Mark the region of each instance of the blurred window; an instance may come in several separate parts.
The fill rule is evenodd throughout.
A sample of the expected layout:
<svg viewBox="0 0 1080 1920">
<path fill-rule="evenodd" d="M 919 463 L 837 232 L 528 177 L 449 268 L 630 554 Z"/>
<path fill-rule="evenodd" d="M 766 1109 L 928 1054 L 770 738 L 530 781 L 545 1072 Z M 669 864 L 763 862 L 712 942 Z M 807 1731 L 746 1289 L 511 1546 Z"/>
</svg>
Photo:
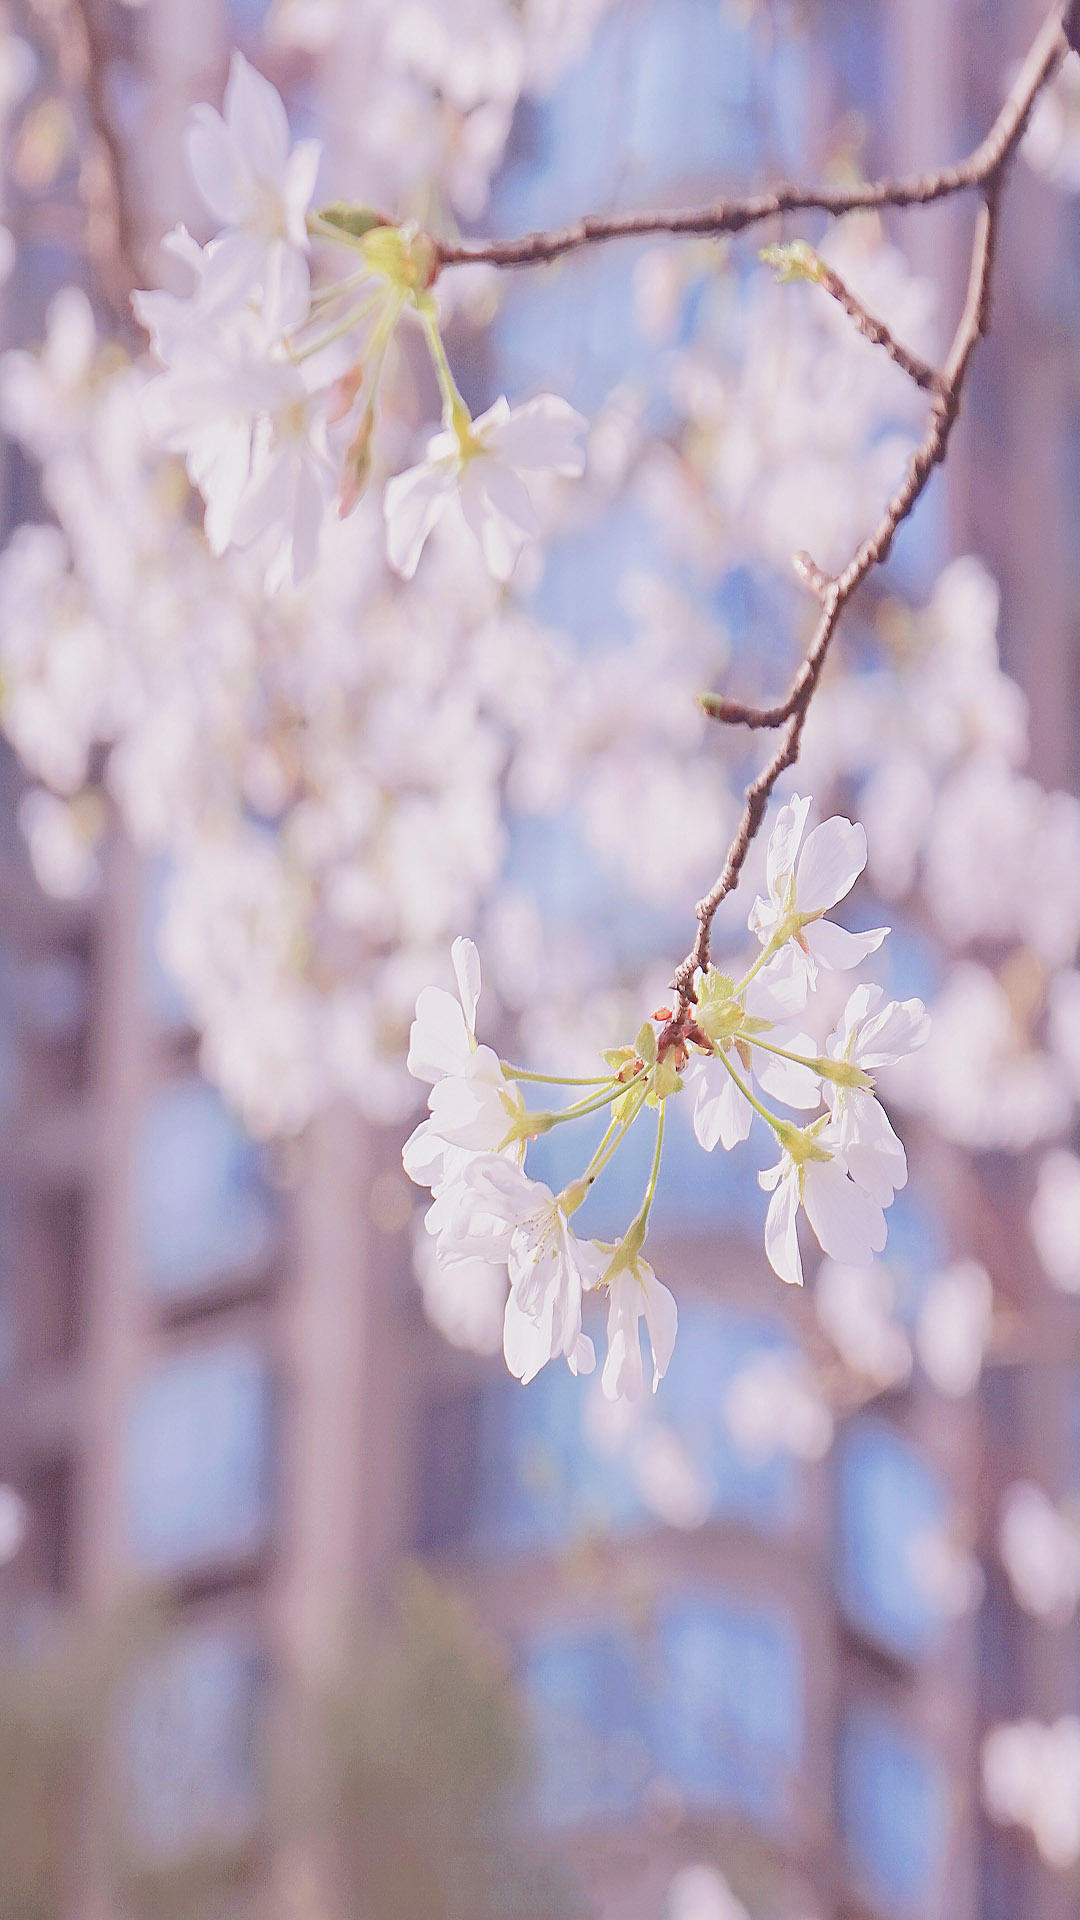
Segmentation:
<svg viewBox="0 0 1080 1920">
<path fill-rule="evenodd" d="M 948 1499 L 942 1480 L 921 1451 L 894 1429 L 875 1419 L 859 1419 L 846 1430 L 839 1452 L 839 1581 L 842 1606 L 850 1623 L 891 1653 L 912 1659 L 927 1650 L 937 1636 L 943 1619 L 933 1586 L 935 1553 L 948 1519 Z"/>
<path fill-rule="evenodd" d="M 886 1714 L 864 1709 L 852 1712 L 840 1731 L 838 1788 L 840 1824 L 851 1865 L 876 1904 L 900 1920 L 913 1920 L 939 1910 L 937 1902 L 947 1840 L 948 1794 L 946 1778 L 926 1745 L 909 1734 Z"/>
<path fill-rule="evenodd" d="M 576 1380 L 562 1362 L 549 1365 L 527 1388 L 500 1376 L 485 1384 L 478 1395 L 479 1433 L 474 1441 L 463 1422 L 457 1461 L 450 1463 L 444 1448 L 438 1471 L 444 1525 L 433 1511 L 428 1514 L 428 1544 L 446 1544 L 466 1538 L 482 1552 L 544 1550 L 597 1530 L 628 1530 L 690 1508 L 696 1519 L 741 1520 L 769 1531 L 784 1530 L 798 1515 L 802 1471 L 789 1455 L 775 1454 L 764 1460 L 748 1460 L 738 1451 L 725 1422 L 723 1406 L 727 1385 L 755 1353 L 791 1347 L 789 1336 L 775 1323 L 685 1296 L 680 1296 L 680 1330 L 670 1368 L 658 1391 L 624 1425 L 603 1399 L 598 1378 Z M 446 1414 L 441 1409 L 437 1432 L 446 1433 Z"/>
<path fill-rule="evenodd" d="M 146 1111 L 139 1142 L 136 1174 L 139 1240 L 144 1270 L 153 1294 L 168 1300 L 195 1294 L 211 1284 L 260 1272 L 272 1254 L 277 1236 L 277 1209 L 263 1172 L 262 1155 L 214 1089 L 196 1078 L 158 1089 Z"/>
<path fill-rule="evenodd" d="M 134 1396 L 125 1433 L 125 1480 L 128 1539 L 136 1565 L 147 1570 L 180 1571 L 249 1554 L 265 1541 L 270 1518 L 271 1398 L 267 1359 L 251 1347 L 232 1342 L 187 1353 L 156 1366 L 144 1377 Z"/>
<path fill-rule="evenodd" d="M 801 1650 L 793 1621 L 773 1606 L 749 1607 L 689 1596 L 666 1611 L 661 1628 L 664 1701 L 656 1733 L 661 1768 L 694 1804 L 733 1806 L 765 1825 L 777 1822 L 784 1810 L 790 1777 L 799 1760 L 803 1739 L 803 1692 Z"/>
<path fill-rule="evenodd" d="M 164 959 L 162 951 L 162 935 L 168 908 L 170 888 L 173 880 L 173 869 L 167 860 L 160 858 L 147 866 L 144 873 L 140 898 L 140 962 L 142 997 L 152 1017 L 165 1033 L 171 1035 L 180 1035 L 191 1025 L 188 1006 L 180 986 Z"/>
<path fill-rule="evenodd" d="M 781 1821 L 803 1745 L 803 1693 L 801 1652 L 793 1621 L 778 1608 L 695 1595 L 661 1606 L 650 1632 L 637 1637 L 618 1627 L 547 1628 L 535 1633 L 524 1646 L 522 1667 L 538 1745 L 540 1813 L 550 1825 L 635 1815 L 650 1784 L 673 1786 L 696 1808 L 736 1809 L 766 1827 Z"/>
<path fill-rule="evenodd" d="M 221 1629 L 189 1633 L 145 1662 L 131 1678 L 122 1702 L 122 1740 L 125 1763 L 125 1799 L 130 1842 L 139 1854 L 158 1866 L 182 1857 L 242 1843 L 249 1836 L 258 1813 L 260 1796 L 259 1747 L 266 1678 L 264 1661 L 248 1633 Z"/>
</svg>

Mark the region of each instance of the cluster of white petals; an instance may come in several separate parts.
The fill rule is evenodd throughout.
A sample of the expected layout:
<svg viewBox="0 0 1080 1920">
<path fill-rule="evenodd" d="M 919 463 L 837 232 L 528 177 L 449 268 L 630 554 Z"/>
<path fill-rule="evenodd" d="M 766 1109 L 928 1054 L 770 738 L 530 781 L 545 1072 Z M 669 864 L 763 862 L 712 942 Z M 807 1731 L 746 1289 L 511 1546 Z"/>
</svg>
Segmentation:
<svg viewBox="0 0 1080 1920">
<path fill-rule="evenodd" d="M 1016 1824 L 1029 1830 L 1041 1857 L 1050 1865 L 1063 1870 L 1073 1867 L 1080 1858 L 1080 1716 L 1066 1715 L 1050 1725 L 1031 1719 L 995 1726 L 984 1740 L 982 1756 L 983 1800 L 992 1819 L 1003 1825 Z"/>
<path fill-rule="evenodd" d="M 1034 1482 L 1022 1481 L 1009 1487 L 1002 1503 L 998 1541 L 1000 1555 L 1018 1604 L 1037 1618 L 1055 1625 L 1069 1624 L 1080 1602 L 1080 1517 L 1058 1507 Z"/>
<path fill-rule="evenodd" d="M 867 861 L 864 829 L 836 816 L 815 828 L 802 842 L 811 801 L 795 796 L 779 810 L 766 857 L 767 895 L 754 901 L 748 923 L 764 949 L 760 970 L 752 969 L 744 993 L 733 992 L 730 981 L 704 981 L 697 1021 L 714 1043 L 712 1052 L 690 1070 L 697 1089 L 693 1123 L 699 1142 L 709 1151 L 720 1141 L 728 1149 L 749 1132 L 754 1095 L 732 1061 L 783 1104 L 799 1109 L 827 1108 L 809 1127 L 779 1129 L 782 1158 L 759 1178 L 771 1195 L 764 1240 L 770 1263 L 783 1280 L 802 1285 L 803 1270 L 796 1223 L 801 1208 L 826 1255 L 854 1266 L 867 1266 L 886 1243 L 885 1209 L 908 1177 L 905 1152 L 873 1090 L 872 1071 L 893 1064 L 925 1044 L 929 1024 L 920 1001 L 882 1003 L 880 988 L 855 987 L 822 1057 L 807 1037 L 778 1022 L 777 1016 L 803 1015 L 822 975 L 853 968 L 880 946 L 887 929 L 854 934 L 824 916 L 850 891 Z"/>
<path fill-rule="evenodd" d="M 878 986 L 855 986 L 823 1051 L 786 1021 L 807 1011 L 822 979 L 853 968 L 879 948 L 887 929 L 855 935 L 824 916 L 850 891 L 866 862 L 863 829 L 835 816 L 804 835 L 811 802 L 796 795 L 779 809 L 766 857 L 767 896 L 756 899 L 747 922 L 760 947 L 740 984 L 709 966 L 680 1018 L 663 1009 L 639 1031 L 635 1043 L 605 1053 L 607 1073 L 581 1077 L 582 1094 L 561 1112 L 527 1111 L 517 1073 L 474 1039 L 480 964 L 472 942 L 459 938 L 452 947 L 459 999 L 427 986 L 418 998 L 408 1062 L 414 1076 L 430 1084 L 429 1113 L 405 1145 L 405 1171 L 433 1194 L 425 1225 L 435 1253 L 421 1260 L 422 1283 L 445 1319 L 447 1298 L 472 1288 L 484 1308 L 462 1304 L 453 1321 L 490 1325 L 490 1306 L 508 1273 L 502 1346 L 510 1372 L 526 1383 L 552 1358 L 564 1355 L 573 1372 L 591 1372 L 596 1354 L 582 1324 L 583 1296 L 600 1289 L 608 1295 L 608 1348 L 601 1385 L 611 1400 L 638 1399 L 643 1392 L 642 1323 L 652 1352 L 654 1393 L 669 1364 L 678 1321 L 674 1299 L 641 1254 L 660 1167 L 665 1102 L 688 1085 L 694 1092 L 693 1127 L 703 1149 L 732 1148 L 747 1136 L 757 1111 L 782 1147 L 781 1161 L 758 1178 L 772 1193 L 765 1224 L 765 1255 L 782 1280 L 803 1283 L 797 1219 L 803 1209 L 824 1253 L 854 1268 L 869 1266 L 886 1243 L 885 1209 L 908 1177 L 905 1151 L 874 1091 L 873 1073 L 922 1047 L 929 1023 L 920 1001 L 886 1002 Z M 725 1416 L 746 1451 L 820 1457 L 831 1443 L 832 1417 L 807 1375 L 785 1356 L 766 1356 L 730 1389 Z M 578 1238 L 568 1222 L 646 1107 L 657 1111 L 656 1160 L 640 1213 L 615 1248 Z M 526 1143 L 556 1126 L 605 1110 L 609 1129 L 580 1176 L 557 1195 L 524 1172 Z M 970 1291 L 960 1270 L 938 1299 L 933 1355 L 948 1392 L 962 1391 L 972 1364 Z M 772 1113 L 759 1095 L 810 1115 L 804 1126 Z M 558 1084 L 561 1077 L 529 1072 L 524 1079 Z"/>
<path fill-rule="evenodd" d="M 644 1318 L 653 1357 L 652 1390 L 666 1370 L 674 1345 L 677 1317 L 674 1299 L 643 1260 L 618 1268 L 610 1249 L 576 1235 L 568 1222 L 582 1196 L 558 1195 L 525 1173 L 522 1154 L 531 1130 L 520 1090 L 491 1048 L 476 1043 L 475 1022 L 480 990 L 480 961 L 473 942 L 460 937 L 451 949 L 459 996 L 426 986 L 418 997 L 408 1056 L 409 1072 L 430 1085 L 429 1115 L 411 1135 L 402 1154 L 406 1173 L 433 1194 L 425 1223 L 441 1288 L 456 1295 L 504 1293 L 503 1349 L 509 1372 L 526 1384 L 553 1358 L 564 1356 L 573 1373 L 591 1373 L 597 1361 L 592 1339 L 583 1330 L 583 1295 L 604 1285 L 608 1294 L 608 1353 L 601 1380 L 609 1399 L 638 1398 L 645 1387 L 639 1325 Z"/>
</svg>

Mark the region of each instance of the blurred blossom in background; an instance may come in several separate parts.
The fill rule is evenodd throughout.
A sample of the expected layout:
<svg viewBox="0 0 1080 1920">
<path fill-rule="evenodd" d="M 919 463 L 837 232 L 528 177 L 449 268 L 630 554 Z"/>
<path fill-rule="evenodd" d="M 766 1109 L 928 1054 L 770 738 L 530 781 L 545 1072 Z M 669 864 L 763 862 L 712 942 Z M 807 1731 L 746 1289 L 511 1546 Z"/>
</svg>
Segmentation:
<svg viewBox="0 0 1080 1920">
<path fill-rule="evenodd" d="M 852 608 L 809 715 L 796 783 L 816 810 L 866 824 L 867 869 L 837 912 L 848 931 L 894 929 L 868 968 L 820 980 L 818 1048 L 863 979 L 930 1006 L 930 1040 L 879 1080 L 911 1168 L 882 1255 L 862 1268 L 805 1249 L 806 1288 L 783 1287 L 762 1253 L 767 1131 L 706 1160 L 676 1100 L 653 1218 L 656 1272 L 678 1299 L 679 1338 L 656 1394 L 615 1401 L 556 1362 L 523 1387 L 502 1364 L 505 1275 L 476 1259 L 439 1266 L 400 1156 L 421 1106 L 404 1064 L 417 991 L 451 983 L 450 942 L 471 934 L 485 957 L 480 1039 L 532 1071 L 586 1076 L 661 1003 L 758 761 L 756 736 L 710 725 L 695 700 L 705 686 L 772 701 L 806 646 L 811 612 L 790 555 L 842 567 L 880 512 L 924 426 L 924 398 L 815 285 L 779 285 L 748 240 L 620 242 L 519 274 L 471 264 L 440 276 L 434 302 L 463 402 L 491 437 L 470 526 L 441 484 L 438 389 L 415 315 L 387 344 L 378 407 L 349 443 L 343 485 L 327 448 L 358 392 L 331 336 L 276 370 L 273 483 L 241 503 L 234 462 L 267 312 L 211 395 L 189 335 L 192 272 L 213 334 L 213 233 L 286 309 L 322 271 L 303 212 L 344 199 L 442 234 L 515 234 L 620 207 L 690 205 L 780 178 L 847 180 L 956 158 L 987 128 L 1039 14 L 1018 0 L 362 0 L 4 0 L 0 10 L 0 475 L 0 1916 L 38 1920 L 1054 1920 L 1080 1909 L 1080 681 L 1080 55 L 1039 102 L 1007 194 L 991 341 L 979 351 L 949 459 Z M 957 204 L 761 234 L 809 240 L 911 350 L 940 359 L 963 291 L 970 210 Z M 638 1206 L 652 1145 L 631 1140 L 584 1206 L 584 1232 L 609 1240 Z M 543 474 L 496 407 L 503 395 L 562 437 Z M 757 843 L 715 939 L 732 949 L 767 876 Z M 536 1173 L 556 1192 L 581 1171 L 558 1129 L 535 1144 Z M 230 74 L 265 147 L 252 175 L 239 136 Z M 237 61 L 279 89 L 287 126 Z"/>
</svg>

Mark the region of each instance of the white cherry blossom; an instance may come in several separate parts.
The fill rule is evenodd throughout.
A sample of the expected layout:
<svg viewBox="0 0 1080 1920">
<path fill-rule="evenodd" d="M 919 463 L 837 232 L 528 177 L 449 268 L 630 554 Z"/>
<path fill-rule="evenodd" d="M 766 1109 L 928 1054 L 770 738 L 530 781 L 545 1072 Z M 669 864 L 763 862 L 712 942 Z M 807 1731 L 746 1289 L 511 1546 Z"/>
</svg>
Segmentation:
<svg viewBox="0 0 1080 1920">
<path fill-rule="evenodd" d="M 237 285 L 259 290 L 265 315 L 272 326 L 306 299 L 308 283 L 306 219 L 314 189 L 321 151 L 320 142 L 306 139 L 293 146 L 281 95 L 235 50 L 224 98 L 224 118 L 205 103 L 193 108 L 185 138 L 185 151 L 193 179 L 209 210 L 224 228 L 218 242 L 221 268 Z"/>
<path fill-rule="evenodd" d="M 756 898 L 747 923 L 764 947 L 778 947 L 790 938 L 809 987 L 813 986 L 819 966 L 833 971 L 851 968 L 878 948 L 886 935 L 887 928 L 854 934 L 822 917 L 848 893 L 866 865 L 866 837 L 863 827 L 836 816 L 820 824 L 802 841 L 812 800 L 794 795 L 780 810 L 770 838 L 766 864 L 767 897 Z"/>
<path fill-rule="evenodd" d="M 479 955 L 475 943 L 460 936 L 453 941 L 451 956 L 457 987 L 457 998 L 438 987 L 424 987 L 417 998 L 415 1018 L 410 1031 L 407 1069 L 414 1077 L 432 1083 L 452 1075 L 463 1075 L 472 1071 L 477 1045 L 475 1034 L 476 1017 L 482 983 Z"/>
<path fill-rule="evenodd" d="M 759 1174 L 759 1184 L 772 1194 L 765 1225 L 765 1252 L 776 1274 L 790 1284 L 802 1285 L 804 1277 L 797 1232 L 797 1215 L 802 1206 L 823 1251 L 838 1260 L 856 1266 L 868 1265 L 874 1253 L 882 1251 L 887 1238 L 883 1209 L 848 1176 L 837 1138 L 829 1127 L 814 1133 L 807 1149 L 806 1136 L 798 1136 L 797 1157 L 787 1148 L 776 1166 Z"/>
<path fill-rule="evenodd" d="M 823 1087 L 838 1130 L 838 1138 L 849 1173 L 866 1192 L 883 1207 L 891 1203 L 894 1191 L 907 1183 L 907 1164 L 904 1150 L 870 1084 L 850 1084 L 826 1078 Z M 885 1003 L 881 987 L 862 984 L 851 993 L 841 1020 L 826 1046 L 830 1058 L 869 1081 L 872 1071 L 897 1062 L 925 1044 L 930 1024 L 921 1000 Z"/>
<path fill-rule="evenodd" d="M 639 1323 L 644 1316 L 653 1358 L 652 1390 L 654 1394 L 667 1369 L 674 1347 L 677 1329 L 677 1304 L 671 1292 L 656 1277 L 650 1265 L 640 1258 L 614 1272 L 609 1278 L 608 1352 L 602 1375 L 602 1390 L 609 1399 L 639 1399 L 645 1389 Z"/>
<path fill-rule="evenodd" d="M 421 989 L 411 1030 L 407 1069 L 417 1078 L 430 1082 L 429 1120 L 421 1124 L 405 1146 L 404 1165 L 411 1178 L 440 1189 L 461 1178 L 465 1162 L 455 1154 L 445 1155 L 445 1147 L 476 1153 L 501 1149 L 522 1106 L 519 1092 L 507 1081 L 497 1054 L 476 1042 L 475 1021 L 481 986 L 480 960 L 474 942 L 460 937 L 453 942 L 452 958 L 458 989 L 458 998 L 437 987 Z"/>
<path fill-rule="evenodd" d="M 604 1251 L 593 1243 L 580 1240 L 571 1230 L 565 1210 L 547 1186 L 530 1178 L 522 1168 L 492 1155 L 474 1159 L 464 1175 L 483 1217 L 493 1222 L 486 1238 L 494 1254 L 506 1243 L 510 1285 L 504 1320 L 504 1355 L 510 1372 L 527 1384 L 551 1358 L 564 1354 L 573 1373 L 591 1373 L 596 1361 L 592 1342 L 582 1331 L 582 1291 L 596 1287 L 608 1262 Z M 484 1235 L 471 1235 L 481 1249 Z"/>
<path fill-rule="evenodd" d="M 451 425 L 430 440 L 423 463 L 392 478 L 385 490 L 388 553 L 391 563 L 406 579 L 413 576 L 429 534 L 456 500 L 482 550 L 487 566 L 497 581 L 509 580 L 523 546 L 540 533 L 540 524 L 529 486 L 523 476 L 547 473 L 577 478 L 584 470 L 584 455 L 577 443 L 587 423 L 568 403 L 552 395 L 543 395 L 513 410 L 503 397 L 461 432 Z"/>
</svg>

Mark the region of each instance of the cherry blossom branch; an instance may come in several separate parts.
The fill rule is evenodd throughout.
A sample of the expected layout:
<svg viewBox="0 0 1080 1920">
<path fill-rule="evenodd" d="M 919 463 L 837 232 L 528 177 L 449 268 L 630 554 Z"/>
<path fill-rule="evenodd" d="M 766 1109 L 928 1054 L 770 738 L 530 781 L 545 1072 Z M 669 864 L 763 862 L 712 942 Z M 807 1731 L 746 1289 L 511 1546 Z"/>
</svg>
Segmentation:
<svg viewBox="0 0 1080 1920">
<path fill-rule="evenodd" d="M 925 206 L 961 192 L 986 188 L 997 178 L 1019 142 L 1035 99 L 1076 37 L 1080 23 L 1080 0 L 1052 7 L 989 132 L 967 158 L 931 172 L 833 187 L 783 184 L 769 192 L 686 210 L 641 210 L 609 215 L 586 215 L 565 228 L 533 232 L 512 240 L 435 241 L 437 267 L 479 262 L 507 268 L 545 264 L 590 245 L 623 238 L 641 238 L 660 234 L 708 236 L 733 235 L 786 214 L 817 211 L 836 216 L 858 210 Z"/>
<path fill-rule="evenodd" d="M 701 704 L 717 720 L 759 728 L 783 730 L 776 751 L 746 791 L 743 811 L 719 878 L 695 909 L 699 929 L 693 945 L 675 972 L 672 984 L 678 998 L 664 1042 L 679 1037 L 695 1001 L 694 976 L 708 965 L 712 923 L 721 902 L 735 887 L 777 781 L 797 760 L 807 713 L 844 606 L 868 573 L 887 558 L 899 527 L 912 511 L 936 466 L 945 459 L 974 349 L 989 327 L 990 298 L 1001 187 L 1037 97 L 1077 35 L 1080 0 L 1071 0 L 1066 9 L 1055 8 L 1045 22 L 990 133 L 975 154 L 994 156 L 982 179 L 984 197 L 976 221 L 965 301 L 945 366 L 934 381 L 934 400 L 927 432 L 910 460 L 907 474 L 876 527 L 840 574 L 830 579 L 807 555 L 796 555 L 795 568 L 821 603 L 822 611 L 812 642 L 784 700 L 771 708 L 752 707 L 717 695 L 705 695 Z M 862 309 L 851 316 L 864 334 L 868 317 Z"/>
<path fill-rule="evenodd" d="M 797 556 L 797 569 L 822 603 L 822 612 L 811 644 L 785 699 L 773 708 L 753 708 L 717 695 L 704 695 L 701 702 L 711 717 L 756 728 L 783 729 L 776 751 L 746 791 L 744 808 L 721 875 L 695 909 L 699 929 L 694 944 L 676 971 L 672 984 L 680 999 L 671 1023 L 678 1030 L 695 998 L 694 975 L 708 964 L 712 923 L 720 903 L 735 887 L 752 842 L 763 821 L 770 796 L 782 773 L 796 763 L 808 710 L 843 609 L 865 576 L 888 557 L 897 531 L 919 500 L 935 467 L 944 460 L 959 410 L 964 382 L 976 344 L 987 330 L 997 224 L 998 182 L 992 184 L 977 217 L 966 298 L 934 402 L 927 433 L 910 460 L 906 477 L 877 525 L 841 573 L 830 579 L 805 556 Z"/>
</svg>

